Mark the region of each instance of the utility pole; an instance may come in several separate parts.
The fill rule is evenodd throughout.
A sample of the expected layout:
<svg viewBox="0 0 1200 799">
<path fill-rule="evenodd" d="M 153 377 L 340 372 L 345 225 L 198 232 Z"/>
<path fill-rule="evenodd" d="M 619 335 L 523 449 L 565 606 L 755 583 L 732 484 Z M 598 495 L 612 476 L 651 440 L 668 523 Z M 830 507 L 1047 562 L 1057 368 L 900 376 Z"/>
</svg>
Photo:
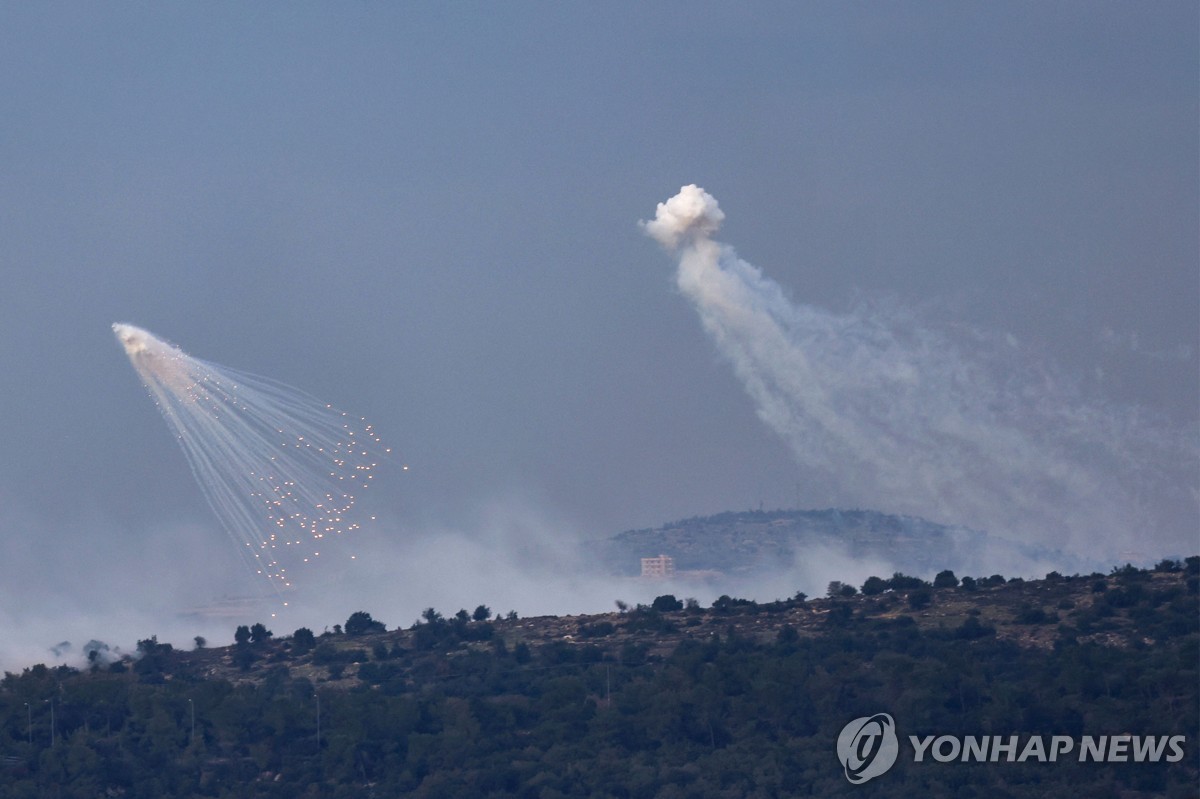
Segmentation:
<svg viewBox="0 0 1200 799">
<path fill-rule="evenodd" d="M 52 699 L 44 700 L 50 704 L 51 714 L 51 747 L 53 748 L 56 740 L 55 721 L 55 710 L 53 697 Z"/>
</svg>

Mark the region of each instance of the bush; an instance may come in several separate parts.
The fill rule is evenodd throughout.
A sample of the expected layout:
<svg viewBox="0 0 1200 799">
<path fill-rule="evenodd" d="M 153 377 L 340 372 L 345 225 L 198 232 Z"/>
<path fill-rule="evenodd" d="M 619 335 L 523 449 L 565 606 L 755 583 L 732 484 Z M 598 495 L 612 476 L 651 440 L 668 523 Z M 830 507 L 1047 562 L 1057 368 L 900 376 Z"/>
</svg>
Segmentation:
<svg viewBox="0 0 1200 799">
<path fill-rule="evenodd" d="M 944 570 L 936 575 L 932 586 L 936 589 L 956 588 L 959 584 L 959 581 L 952 570 Z"/>
<path fill-rule="evenodd" d="M 582 624 L 579 628 L 579 635 L 584 638 L 597 638 L 609 636 L 616 630 L 615 625 L 611 622 L 605 621 L 601 621 L 591 624 Z"/>
<path fill-rule="evenodd" d="M 712 602 L 712 609 L 719 613 L 731 613 L 737 608 L 753 612 L 757 611 L 757 603 L 751 600 L 740 598 L 733 598 L 727 595 L 722 595 Z"/>
<path fill-rule="evenodd" d="M 381 633 L 386 631 L 386 626 L 382 623 L 373 619 L 369 613 L 362 611 L 357 611 L 350 616 L 346 623 L 344 628 L 345 634 L 354 636 L 375 633 Z"/>
<path fill-rule="evenodd" d="M 1034 605 L 1027 603 L 1020 605 L 1015 615 L 1014 622 L 1021 624 L 1040 624 L 1055 623 L 1059 620 L 1057 614 L 1052 613 L 1048 614 L 1040 605 Z"/>
<path fill-rule="evenodd" d="M 314 635 L 310 628 L 302 627 L 293 632 L 292 639 L 293 651 L 299 654 L 304 654 L 312 650 L 316 645 L 316 640 Z"/>
<path fill-rule="evenodd" d="M 996 630 L 993 626 L 984 624 L 975 616 L 969 616 L 960 627 L 956 629 L 954 634 L 956 638 L 970 640 L 995 635 Z"/>
<path fill-rule="evenodd" d="M 909 606 L 913 609 L 922 609 L 931 605 L 933 598 L 932 592 L 927 586 L 910 592 L 908 599 Z"/>
<path fill-rule="evenodd" d="M 888 582 L 888 586 L 894 590 L 900 591 L 916 589 L 928 586 L 930 584 L 919 578 L 896 572 Z"/>
<path fill-rule="evenodd" d="M 863 583 L 861 591 L 864 596 L 874 596 L 882 593 L 887 589 L 888 585 L 887 581 L 877 576 L 871 576 Z"/>
<path fill-rule="evenodd" d="M 683 602 L 679 600 L 673 595 L 669 594 L 656 597 L 651 604 L 651 609 L 657 612 L 668 612 L 679 611 L 683 609 Z"/>
</svg>

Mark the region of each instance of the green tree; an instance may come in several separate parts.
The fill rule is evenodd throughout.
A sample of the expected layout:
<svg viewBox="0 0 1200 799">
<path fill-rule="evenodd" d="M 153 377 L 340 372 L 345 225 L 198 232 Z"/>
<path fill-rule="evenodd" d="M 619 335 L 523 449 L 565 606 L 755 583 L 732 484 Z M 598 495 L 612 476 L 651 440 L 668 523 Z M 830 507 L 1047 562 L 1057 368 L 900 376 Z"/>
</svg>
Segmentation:
<svg viewBox="0 0 1200 799">
<path fill-rule="evenodd" d="M 895 572 L 892 577 L 888 581 L 888 585 L 894 590 L 900 591 L 918 589 L 929 585 L 927 582 L 917 577 L 906 575 L 900 572 Z"/>
<path fill-rule="evenodd" d="M 679 600 L 672 594 L 657 596 L 652 602 L 651 609 L 657 612 L 669 612 L 678 611 L 683 609 L 683 602 Z"/>
<path fill-rule="evenodd" d="M 933 597 L 931 590 L 927 587 L 922 587 L 909 593 L 908 600 L 909 606 L 913 609 L 922 609 L 927 607 L 932 603 Z"/>
<path fill-rule="evenodd" d="M 351 614 L 344 627 L 345 634 L 353 636 L 376 633 L 381 633 L 386 631 L 386 627 L 383 623 L 373 619 L 370 613 L 363 611 L 358 611 Z"/>
<path fill-rule="evenodd" d="M 873 596 L 883 593 L 888 587 L 887 581 L 877 576 L 871 576 L 863 583 L 861 591 L 864 596 Z"/>
<path fill-rule="evenodd" d="M 316 639 L 311 629 L 304 627 L 300 627 L 294 632 L 292 637 L 293 647 L 297 654 L 304 654 L 313 649 L 316 645 Z"/>
<path fill-rule="evenodd" d="M 959 581 L 952 570 L 947 569 L 940 572 L 936 575 L 932 586 L 936 589 L 956 588 L 959 584 Z"/>
</svg>

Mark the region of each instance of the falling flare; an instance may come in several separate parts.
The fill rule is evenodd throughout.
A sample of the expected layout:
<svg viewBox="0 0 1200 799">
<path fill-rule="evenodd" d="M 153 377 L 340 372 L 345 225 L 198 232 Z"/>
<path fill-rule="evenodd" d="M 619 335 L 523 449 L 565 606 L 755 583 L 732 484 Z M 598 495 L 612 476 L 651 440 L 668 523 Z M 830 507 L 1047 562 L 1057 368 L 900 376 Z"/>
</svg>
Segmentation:
<svg viewBox="0 0 1200 799">
<path fill-rule="evenodd" d="M 310 560 L 284 550 L 305 540 L 318 541 L 327 533 L 342 533 L 360 528 L 353 495 L 339 487 L 348 475 L 365 485 L 389 451 L 364 418 L 353 417 L 286 385 L 197 359 L 142 329 L 126 324 L 113 324 L 114 333 L 181 446 L 203 494 L 253 572 L 265 576 L 277 592 L 292 585 L 288 567 Z"/>
</svg>

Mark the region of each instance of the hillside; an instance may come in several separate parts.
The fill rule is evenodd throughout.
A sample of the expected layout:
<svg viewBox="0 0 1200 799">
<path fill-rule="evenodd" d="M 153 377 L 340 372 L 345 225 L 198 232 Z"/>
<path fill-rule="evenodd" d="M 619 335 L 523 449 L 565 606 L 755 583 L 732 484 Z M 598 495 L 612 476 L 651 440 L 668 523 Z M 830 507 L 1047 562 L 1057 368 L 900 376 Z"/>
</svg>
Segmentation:
<svg viewBox="0 0 1200 799">
<path fill-rule="evenodd" d="M 849 559 L 891 563 L 894 569 L 913 574 L 929 574 L 948 568 L 963 573 L 978 573 L 996 563 L 1071 563 L 1060 551 L 1018 543 L 967 528 L 942 525 L 919 518 L 864 510 L 825 509 L 728 512 L 710 516 L 682 519 L 659 527 L 627 531 L 592 544 L 592 554 L 609 573 L 622 576 L 639 574 L 640 558 L 661 554 L 673 557 L 677 570 L 729 577 L 749 576 L 784 568 L 833 549 Z"/>
<path fill-rule="evenodd" d="M 388 631 L 367 613 L 355 613 L 338 634 L 275 636 L 259 625 L 239 632 L 240 645 L 183 652 L 146 638 L 137 657 L 83 671 L 35 666 L 0 682 L 0 794 L 6 797 L 77 796 L 175 797 L 508 796 L 755 796 L 826 795 L 1035 796 L 1072 794 L 1123 797 L 1194 795 L 1197 757 L 1200 557 L 1163 562 L 1155 570 L 1115 569 L 1110 573 L 1009 582 L 998 576 L 963 582 L 941 573 L 934 585 L 901 575 L 867 581 L 868 594 L 833 584 L 834 597 L 760 602 L 723 596 L 707 609 L 663 595 L 650 606 L 595 616 L 485 619 L 487 609 L 445 617 L 431 609 L 410 629 Z M 832 745 L 848 720 L 880 711 L 891 712 L 906 733 L 1113 735 L 1187 735 L 1185 759 L 1173 764 L 954 764 L 937 769 L 904 762 L 875 783 L 852 787 L 843 776 Z"/>
</svg>

